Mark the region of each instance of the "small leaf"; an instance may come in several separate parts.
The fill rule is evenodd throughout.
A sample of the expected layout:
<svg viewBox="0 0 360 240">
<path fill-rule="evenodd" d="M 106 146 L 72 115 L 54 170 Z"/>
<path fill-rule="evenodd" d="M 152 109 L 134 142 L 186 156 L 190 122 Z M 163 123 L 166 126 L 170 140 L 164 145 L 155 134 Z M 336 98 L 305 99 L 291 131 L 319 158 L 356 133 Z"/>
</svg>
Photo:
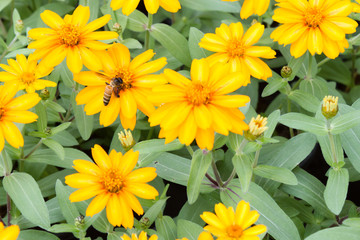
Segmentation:
<svg viewBox="0 0 360 240">
<path fill-rule="evenodd" d="M 204 34 L 203 32 L 198 29 L 194 27 L 192 27 L 190 28 L 189 37 L 189 48 L 190 54 L 192 59 L 199 59 L 209 57 L 207 56 L 211 55 L 211 52 L 203 48 L 200 48 L 199 43 L 202 38 L 203 38 Z"/>
<path fill-rule="evenodd" d="M 356 111 L 349 112 L 338 117 L 337 117 L 332 121 L 331 122 L 331 126 L 330 133 L 334 134 L 338 134 L 344 132 L 349 129 L 360 124 L 360 110 L 356 110 Z"/>
<path fill-rule="evenodd" d="M 191 0 L 181 0 L 181 5 L 194 10 L 199 11 L 219 11 L 224 12 L 239 13 L 241 8 L 238 2 L 220 2 L 217 0 L 199 0 L 195 1 Z"/>
<path fill-rule="evenodd" d="M 103 210 L 99 215 L 96 220 L 92 223 L 92 226 L 98 231 L 103 233 L 107 233 L 112 232 L 114 227 L 110 224 L 107 218 L 106 210 Z"/>
<path fill-rule="evenodd" d="M 291 58 L 288 64 L 288 66 L 292 69 L 292 73 L 290 77 L 288 78 L 290 82 L 292 80 L 297 76 L 300 69 L 304 63 L 304 61 L 307 56 L 306 54 L 305 54 L 298 58 L 292 57 Z"/>
<path fill-rule="evenodd" d="M 289 169 L 278 167 L 266 165 L 258 165 L 254 170 L 254 174 L 259 176 L 273 180 L 279 182 L 290 185 L 297 185 L 297 181 L 296 177 Z"/>
<path fill-rule="evenodd" d="M 142 217 L 141 219 L 145 219 L 145 218 L 149 219 L 149 224 L 151 225 L 157 218 L 162 211 L 165 206 L 167 199 L 167 198 L 165 199 L 161 199 L 155 202 Z M 141 223 L 141 220 L 140 221 Z"/>
<path fill-rule="evenodd" d="M 133 148 L 134 151 L 139 151 L 141 154 L 150 153 L 160 152 L 171 151 L 177 150 L 182 148 L 183 146 L 178 139 L 175 140 L 167 144 L 165 144 L 165 139 L 152 139 L 150 140 L 142 141 L 136 144 Z"/>
<path fill-rule="evenodd" d="M 0 156 L 0 177 L 2 177 L 11 173 L 13 166 L 12 161 L 5 150 L 6 149 L 1 150 L 3 151 Z"/>
<path fill-rule="evenodd" d="M 38 185 L 34 179 L 29 174 L 25 173 L 13 173 L 10 175 L 3 178 L 3 183 L 5 190 L 9 195 L 14 202 L 17 207 L 23 215 L 23 216 L 36 225 L 47 230 L 50 226 L 49 213 L 42 195 Z"/>
<path fill-rule="evenodd" d="M 347 169 L 343 168 L 339 169 L 335 169 L 331 168 L 329 172 L 329 175 L 327 183 L 325 188 L 324 195 L 325 202 L 328 207 L 334 214 L 339 215 L 342 209 L 346 199 L 348 189 L 349 179 L 349 174 Z"/>
<path fill-rule="evenodd" d="M 21 230 L 21 231 L 17 239 L 18 240 L 27 240 L 31 239 L 42 240 L 60 240 L 58 237 L 48 232 L 37 230 Z"/>
<path fill-rule="evenodd" d="M 328 80 L 332 80 L 348 86 L 351 84 L 351 73 L 347 65 L 340 59 L 334 59 L 332 60 L 327 62 L 323 65 L 321 66 L 321 70 L 318 75 Z"/>
<path fill-rule="evenodd" d="M 203 229 L 200 225 L 193 223 L 193 222 L 182 219 L 179 219 L 177 223 L 177 239 L 181 239 L 186 237 L 189 240 L 197 240 L 199 235 L 203 230 Z"/>
<path fill-rule="evenodd" d="M 69 70 L 67 66 L 66 61 L 64 61 L 59 65 L 61 69 L 60 71 L 60 75 L 62 80 L 66 87 L 71 88 L 73 88 L 75 85 L 75 83 L 73 79 L 73 73 Z"/>
<path fill-rule="evenodd" d="M 202 180 L 211 164 L 212 158 L 212 153 L 210 152 L 204 153 L 203 150 L 199 149 L 193 155 L 193 157 L 191 163 L 190 175 L 188 180 L 187 187 L 187 193 L 188 201 L 190 204 L 194 203 L 197 199 L 199 195 L 200 191 L 200 187 Z"/>
<path fill-rule="evenodd" d="M 242 154 L 237 154 L 232 158 L 232 162 L 240 182 L 241 189 L 243 192 L 247 192 L 249 188 L 251 181 L 253 173 L 252 161 L 250 157 L 248 155 Z"/>
<path fill-rule="evenodd" d="M 124 45 L 128 48 L 131 49 L 141 49 L 142 47 L 141 43 L 137 40 L 132 38 L 126 38 L 128 39 L 124 39 L 122 43 Z"/>
<path fill-rule="evenodd" d="M 75 92 L 73 92 L 71 96 L 71 104 L 74 111 L 75 120 L 77 128 L 83 140 L 87 140 L 90 138 L 93 128 L 93 115 L 87 115 L 84 110 L 85 105 L 77 105 L 75 98 Z"/>
<path fill-rule="evenodd" d="M 326 135 L 327 133 L 326 123 L 324 121 L 299 113 L 291 112 L 293 113 L 288 113 L 281 116 L 279 122 L 291 128 L 299 129 L 302 130 L 318 135 L 323 136 L 321 135 Z"/>
<path fill-rule="evenodd" d="M 290 99 L 298 104 L 304 109 L 310 112 L 315 113 L 318 109 L 320 105 L 320 101 L 314 96 L 306 92 L 300 90 L 296 90 L 289 93 L 291 94 L 288 95 L 289 99 Z"/>
<path fill-rule="evenodd" d="M 58 181 L 57 179 L 55 187 L 56 193 L 56 197 L 58 201 L 61 211 L 66 220 L 67 224 L 74 225 L 75 223 L 75 219 L 81 215 L 75 206 L 75 205 L 71 203 L 69 199 L 70 193 L 64 186 L 59 179 Z"/>
<path fill-rule="evenodd" d="M 53 101 L 46 101 L 45 103 L 46 107 L 54 110 L 61 113 L 65 113 L 66 111 L 61 105 Z"/>
<path fill-rule="evenodd" d="M 51 129 L 51 134 L 53 135 L 63 131 L 67 129 L 71 124 L 71 122 L 66 122 L 64 123 L 63 123 Z"/>
<path fill-rule="evenodd" d="M 164 239 L 176 239 L 176 225 L 174 221 L 171 217 L 167 216 L 160 216 L 156 218 L 155 224 L 156 230 L 159 234 L 160 235 L 164 237 Z"/>
<path fill-rule="evenodd" d="M 268 116 L 267 122 L 268 121 L 267 125 L 265 125 L 269 128 L 264 132 L 264 137 L 266 138 L 270 138 L 272 135 L 276 127 L 280 117 L 280 110 L 277 110 L 273 112 Z"/>
<path fill-rule="evenodd" d="M 156 24 L 154 24 L 151 28 L 150 35 L 155 39 L 164 47 L 177 59 L 185 65 L 189 67 L 190 67 L 191 63 L 191 58 L 188 46 L 188 43 L 184 36 L 174 29 L 168 25 L 160 23 Z"/>
<path fill-rule="evenodd" d="M 356 227 L 345 227 L 339 226 L 341 227 L 334 227 L 321 230 L 305 238 L 305 240 L 337 240 L 341 239 L 348 240 L 358 240 L 360 235 L 360 228 Z"/>
<path fill-rule="evenodd" d="M 335 156 L 333 156 L 333 153 L 331 149 L 331 145 L 330 143 L 329 136 L 317 136 L 318 141 L 324 158 L 329 165 L 336 168 L 338 167 L 338 164 L 343 164 L 344 162 L 344 158 L 343 149 L 341 145 L 340 135 L 333 135 L 332 138 L 334 142 L 335 150 Z"/>
<path fill-rule="evenodd" d="M 44 132 L 47 126 L 47 117 L 46 110 L 41 100 L 35 107 L 35 111 L 38 116 L 37 122 L 38 131 L 40 132 Z"/>
<path fill-rule="evenodd" d="M 63 146 L 54 140 L 50 139 L 44 139 L 43 138 L 42 143 L 54 151 L 56 155 L 61 159 L 59 160 L 64 160 L 65 156 L 65 152 Z"/>
<path fill-rule="evenodd" d="M 279 75 L 276 73 L 274 71 L 272 77 L 268 78 L 267 82 L 268 82 L 261 95 L 262 97 L 266 97 L 272 95 L 272 94 L 286 86 L 287 82 L 286 80 L 285 80 Z"/>
<path fill-rule="evenodd" d="M 142 32 L 146 31 L 146 28 L 148 24 L 148 20 L 146 16 L 141 12 L 137 10 L 135 10 L 127 17 L 128 21 L 127 28 L 132 31 L 137 32 Z M 119 11 L 120 13 L 118 14 L 123 14 Z"/>
<path fill-rule="evenodd" d="M 55 233 L 74 232 L 73 233 L 80 231 L 73 225 L 69 224 L 62 223 L 60 224 L 56 224 L 51 226 L 48 230 L 49 231 Z"/>
</svg>

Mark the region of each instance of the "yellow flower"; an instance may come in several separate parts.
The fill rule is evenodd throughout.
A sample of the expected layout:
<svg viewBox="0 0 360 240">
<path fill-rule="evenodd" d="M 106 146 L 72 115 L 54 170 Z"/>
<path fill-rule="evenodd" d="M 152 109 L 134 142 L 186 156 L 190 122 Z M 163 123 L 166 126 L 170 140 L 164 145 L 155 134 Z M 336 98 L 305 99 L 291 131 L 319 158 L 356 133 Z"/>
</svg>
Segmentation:
<svg viewBox="0 0 360 240">
<path fill-rule="evenodd" d="M 244 0 L 244 2 L 241 8 L 240 15 L 242 19 L 245 19 L 249 17 L 253 14 L 255 14 L 259 16 L 263 15 L 267 10 L 269 6 L 270 0 L 256 0 L 258 1 L 252 0 Z M 239 1 L 237 0 L 221 0 L 224 1 L 228 1 L 232 2 L 235 1 Z"/>
<path fill-rule="evenodd" d="M 4 85 L 0 86 L 0 153 L 3 149 L 4 145 L 4 138 L 12 146 L 16 148 L 22 147 L 24 145 L 24 141 L 23 137 L 21 133 L 17 127 L 13 122 L 22 123 L 30 123 L 35 121 L 39 117 L 34 113 L 27 110 L 35 106 L 41 99 L 36 93 L 31 93 L 25 94 L 16 98 L 13 98 L 18 91 L 17 85 L 13 84 L 8 85 Z"/>
<path fill-rule="evenodd" d="M 357 3 L 352 3 L 353 7 L 353 12 L 358 13 L 360 13 L 360 7 L 359 3 L 360 5 L 360 0 L 356 0 Z"/>
<path fill-rule="evenodd" d="M 200 216 L 208 225 L 203 228 L 211 233 L 219 239 L 224 240 L 253 240 L 260 239 L 257 235 L 261 234 L 266 232 L 266 225 L 258 225 L 252 226 L 257 220 L 260 215 L 256 210 L 250 211 L 250 204 L 242 200 L 238 204 L 235 211 L 231 206 L 227 208 L 221 203 L 215 205 L 215 214 L 210 212 L 205 212 Z"/>
<path fill-rule="evenodd" d="M 19 86 L 19 90 L 25 89 L 29 93 L 33 93 L 37 90 L 45 89 L 43 88 L 48 87 L 55 87 L 56 83 L 46 80 L 39 79 L 50 74 L 53 68 L 46 65 L 43 66 L 46 68 L 40 68 L 37 63 L 37 60 L 33 58 L 32 54 L 29 55 L 28 59 L 23 55 L 16 55 L 16 61 L 12 59 L 7 59 L 8 65 L 0 64 L 0 67 L 6 71 L 4 72 L 0 72 L 0 81 L 4 82 L 8 85 L 9 84 L 15 84 Z"/>
<path fill-rule="evenodd" d="M 245 77 L 240 73 L 231 73 L 229 64 L 217 64 L 211 67 L 205 59 L 195 60 L 192 63 L 190 72 L 192 81 L 178 73 L 169 69 L 165 69 L 163 76 L 168 80 L 170 84 L 154 88 L 149 99 L 162 105 L 151 114 L 149 120 L 151 127 L 160 124 L 161 129 L 158 137 L 165 138 L 165 143 L 172 142 L 177 136 L 182 144 L 190 145 L 195 138 L 198 145 L 201 149 L 212 149 L 214 140 L 214 131 L 224 135 L 228 135 L 229 131 L 240 134 L 249 127 L 244 122 L 244 116 L 239 107 L 244 106 L 250 100 L 248 96 L 240 95 L 226 95 L 241 87 L 244 83 Z"/>
<path fill-rule="evenodd" d="M 147 233 L 143 231 L 142 230 L 138 238 L 137 235 L 133 233 L 131 237 L 131 239 L 128 235 L 124 234 L 121 238 L 122 240 L 157 240 L 158 238 L 158 236 L 157 235 L 153 235 L 148 239 L 147 237 Z"/>
<path fill-rule="evenodd" d="M 148 62 L 155 54 L 151 49 L 139 55 L 130 62 L 130 53 L 127 47 L 119 43 L 113 45 L 106 51 L 96 51 L 97 58 L 102 60 L 102 64 L 98 67 L 104 71 L 100 73 L 93 71 L 85 71 L 74 75 L 74 80 L 79 83 L 88 87 L 80 91 L 76 98 L 77 104 L 86 104 L 84 110 L 89 116 L 100 112 L 100 125 L 108 126 L 114 122 L 119 114 L 121 122 L 124 129 L 134 129 L 136 122 L 136 115 L 137 109 L 141 110 L 144 114 L 148 115 L 155 110 L 154 105 L 146 99 L 151 93 L 151 88 L 158 85 L 167 83 L 161 75 L 150 74 L 160 70 L 167 64 L 165 57 L 152 61 Z M 119 87 L 119 95 L 112 92 L 110 100 L 107 106 L 104 105 L 104 92 L 111 81 L 116 78 L 121 79 L 122 82 Z"/>
<path fill-rule="evenodd" d="M 276 4 L 280 7 L 274 11 L 273 19 L 281 24 L 280 26 L 273 31 L 270 37 L 282 45 L 291 44 L 290 51 L 291 55 L 297 58 L 302 56 L 308 49 L 311 55 L 324 53 L 329 58 L 334 59 L 349 46 L 348 42 L 345 37 L 345 34 L 354 33 L 358 24 L 347 16 L 352 12 L 353 7 L 350 1 L 344 0 L 327 0 L 317 1 L 295 0 L 286 0 Z"/>
<path fill-rule="evenodd" d="M 329 95 L 330 96 L 325 96 L 323 100 L 322 107 L 322 114 L 328 119 L 332 118 L 332 117 L 336 116 L 336 115 L 338 111 L 338 97 L 336 97 Z"/>
<path fill-rule="evenodd" d="M 179 0 L 144 0 L 144 4 L 146 9 L 150 14 L 154 14 L 158 11 L 159 7 L 161 7 L 167 11 L 170 12 L 174 13 L 181 9 L 181 4 L 180 6 Z M 122 12 L 123 14 L 128 16 L 129 15 L 136 9 L 138 5 L 140 0 L 112 0 L 111 3 L 111 7 L 114 11 L 118 9 L 122 8 Z"/>
<path fill-rule="evenodd" d="M 84 64 L 88 69 L 96 70 L 101 61 L 91 52 L 94 50 L 102 50 L 108 48 L 107 44 L 97 41 L 117 38 L 118 34 L 114 32 L 104 31 L 94 32 L 95 30 L 100 28 L 106 24 L 110 19 L 110 15 L 108 14 L 87 24 L 90 16 L 90 8 L 79 5 L 75 10 L 73 15 L 66 15 L 63 19 L 55 13 L 49 10 L 45 10 L 40 16 L 44 23 L 51 28 L 36 28 L 29 31 L 29 37 L 36 40 L 28 44 L 28 48 L 37 49 L 34 53 L 36 59 L 43 59 L 40 64 L 40 66 L 44 65 L 53 67 L 61 63 L 66 58 L 67 65 L 70 70 L 75 73 L 80 72 Z"/>
<path fill-rule="evenodd" d="M 199 235 L 197 240 L 214 240 L 212 236 L 209 232 L 201 232 L 203 233 L 199 233 L 201 234 Z M 185 238 L 179 239 L 176 240 L 188 240 L 188 239 L 184 237 Z"/>
<path fill-rule="evenodd" d="M 230 63 L 233 72 L 240 71 L 246 73 L 247 79 L 244 85 L 250 83 L 250 75 L 256 78 L 265 80 L 273 75 L 272 74 L 271 70 L 266 63 L 258 58 L 264 58 L 271 59 L 275 57 L 276 52 L 269 47 L 265 46 L 253 46 L 261 37 L 264 31 L 264 26 L 259 23 L 253 25 L 244 33 L 243 27 L 240 21 L 237 23 L 231 23 L 230 25 L 222 24 L 215 30 L 215 34 L 211 33 L 206 33 L 200 42 L 198 46 L 217 53 L 207 57 L 207 59 L 211 66 L 220 62 Z"/>
<path fill-rule="evenodd" d="M 74 161 L 74 168 L 79 172 L 65 177 L 65 183 L 71 187 L 80 189 L 72 193 L 69 198 L 71 202 L 77 202 L 86 200 L 96 196 L 90 203 L 86 211 L 86 216 L 92 216 L 98 213 L 106 207 L 107 218 L 112 225 L 117 226 L 122 226 L 126 228 L 132 228 L 134 221 L 133 210 L 139 215 L 143 214 L 143 208 L 135 196 L 146 199 L 154 199 L 158 194 L 157 190 L 146 183 L 154 179 L 156 176 L 155 168 L 149 167 L 133 170 L 138 160 L 139 152 L 129 151 L 125 154 L 112 150 L 109 155 L 97 144 L 91 149 L 93 158 L 96 164 L 85 160 L 78 159 Z"/>
<path fill-rule="evenodd" d="M 124 130 L 124 132 L 122 131 L 119 133 L 118 134 L 119 142 L 120 140 L 121 144 L 125 150 L 128 150 L 132 148 L 135 144 L 135 142 L 133 138 L 132 134 L 130 130 Z"/>
<path fill-rule="evenodd" d="M 253 116 L 249 124 L 249 130 L 247 130 L 244 134 L 245 138 L 250 141 L 253 141 L 259 137 L 262 133 L 268 129 L 267 125 L 266 127 L 267 122 L 267 118 L 259 115 L 255 118 Z"/>
<path fill-rule="evenodd" d="M 20 229 L 18 225 L 12 225 L 8 227 L 5 228 L 2 222 L 0 222 L 0 239 L 5 240 L 16 240 L 20 232 Z"/>
</svg>

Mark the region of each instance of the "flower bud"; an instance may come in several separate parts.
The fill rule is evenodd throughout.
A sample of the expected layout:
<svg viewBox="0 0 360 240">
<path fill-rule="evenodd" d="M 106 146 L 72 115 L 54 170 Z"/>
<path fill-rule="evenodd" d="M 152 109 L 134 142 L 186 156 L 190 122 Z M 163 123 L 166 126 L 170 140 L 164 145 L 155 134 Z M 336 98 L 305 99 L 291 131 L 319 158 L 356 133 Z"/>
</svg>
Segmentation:
<svg viewBox="0 0 360 240">
<path fill-rule="evenodd" d="M 150 226 L 150 219 L 147 217 L 143 217 L 142 219 L 141 217 L 140 223 L 141 229 L 148 229 Z"/>
<path fill-rule="evenodd" d="M 15 30 L 17 33 L 21 33 L 24 28 L 24 26 L 23 21 L 19 19 L 19 20 L 16 21 L 15 26 Z"/>
<path fill-rule="evenodd" d="M 251 23 L 251 26 L 259 22 L 255 19 L 253 19 Z"/>
<path fill-rule="evenodd" d="M 135 144 L 135 142 L 132 135 L 130 130 L 124 130 L 124 132 L 122 131 L 119 133 L 118 134 L 119 139 L 124 149 L 125 150 L 127 151 L 131 149 Z"/>
<path fill-rule="evenodd" d="M 249 125 L 249 130 L 245 131 L 244 133 L 244 137 L 249 141 L 253 141 L 255 140 L 262 135 L 264 131 L 268 129 L 267 125 L 266 127 L 267 122 L 267 118 L 266 117 L 262 117 L 259 115 L 258 114 L 256 118 L 253 117 L 250 122 Z"/>
<path fill-rule="evenodd" d="M 283 66 L 281 70 L 281 75 L 283 78 L 287 78 L 291 76 L 292 72 L 292 71 L 291 67 L 287 66 Z"/>
<path fill-rule="evenodd" d="M 85 223 L 85 220 L 83 215 L 81 215 L 75 218 L 75 225 L 77 228 L 81 228 Z"/>
<path fill-rule="evenodd" d="M 338 97 L 331 96 L 329 95 L 330 96 L 325 96 L 323 100 L 322 107 L 322 113 L 325 117 L 325 118 L 329 119 L 335 116 L 337 116 L 336 115 L 338 111 Z"/>
<path fill-rule="evenodd" d="M 40 93 L 40 96 L 42 100 L 47 100 L 50 96 L 50 94 L 48 90 L 46 89 L 42 89 Z"/>
<path fill-rule="evenodd" d="M 118 23 L 114 23 L 112 28 L 112 32 L 113 31 L 119 34 L 119 36 L 120 36 L 122 32 L 122 28 L 120 24 Z"/>
</svg>

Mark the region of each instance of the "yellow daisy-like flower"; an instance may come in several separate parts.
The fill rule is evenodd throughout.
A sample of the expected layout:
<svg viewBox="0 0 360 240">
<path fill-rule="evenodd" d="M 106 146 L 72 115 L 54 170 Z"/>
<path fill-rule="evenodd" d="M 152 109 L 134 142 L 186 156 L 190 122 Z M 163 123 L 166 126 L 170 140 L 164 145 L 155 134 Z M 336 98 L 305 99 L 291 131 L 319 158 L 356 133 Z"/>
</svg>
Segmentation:
<svg viewBox="0 0 360 240">
<path fill-rule="evenodd" d="M 121 238 L 122 240 L 157 240 L 158 238 L 158 236 L 157 235 L 153 235 L 148 239 L 147 237 L 147 233 L 143 231 L 142 230 L 138 237 L 137 235 L 133 233 L 131 237 L 131 239 L 128 235 L 124 234 Z"/>
<path fill-rule="evenodd" d="M 240 18 L 245 19 L 249 17 L 254 14 L 260 16 L 264 14 L 267 10 L 269 6 L 270 2 L 270 0 L 256 0 L 258 1 L 250 0 L 244 0 L 244 2 L 241 8 L 240 14 Z M 228 1 L 232 2 L 237 1 L 239 0 L 221 0 L 224 1 Z"/>
<path fill-rule="evenodd" d="M 180 6 L 179 0 L 144 0 L 144 4 L 146 9 L 150 14 L 154 14 L 158 11 L 159 7 L 162 7 L 166 11 L 174 13 L 181 9 L 181 4 Z M 127 16 L 131 14 L 137 7 L 140 1 L 141 0 L 112 0 L 110 5 L 111 7 L 114 11 L 118 9 L 122 8 L 122 13 Z"/>
<path fill-rule="evenodd" d="M 139 55 L 130 62 L 130 53 L 127 47 L 119 43 L 113 45 L 106 51 L 96 51 L 96 57 L 102 60 L 102 65 L 98 66 L 102 71 L 101 73 L 93 71 L 85 71 L 74 75 L 74 80 L 79 83 L 88 87 L 80 91 L 76 98 L 77 104 L 86 104 L 84 110 L 89 116 L 100 112 L 100 125 L 108 126 L 114 122 L 119 114 L 123 128 L 133 130 L 136 123 L 136 113 L 138 109 L 147 115 L 151 114 L 155 109 L 152 103 L 147 100 L 147 96 L 151 95 L 151 88 L 167 82 L 161 75 L 150 74 L 161 70 L 167 63 L 165 57 L 152 61 L 148 62 L 154 55 L 153 51 L 149 50 Z M 104 92 L 109 90 L 109 84 L 115 79 L 122 82 L 116 89 L 109 93 L 110 97 L 109 103 L 105 106 L 108 102 L 104 100 Z"/>
<path fill-rule="evenodd" d="M 360 7 L 359 3 L 360 5 L 360 0 L 356 0 L 357 3 L 352 3 L 353 7 L 353 12 L 358 13 L 360 13 Z"/>
<path fill-rule="evenodd" d="M 227 208 L 221 203 L 215 205 L 215 214 L 211 212 L 205 212 L 200 216 L 208 225 L 203 228 L 216 236 L 218 240 L 261 240 L 257 235 L 261 234 L 266 232 L 266 225 L 258 225 L 252 226 L 257 220 L 260 216 L 258 212 L 254 210 L 250 212 L 250 204 L 242 200 L 238 204 L 235 211 L 231 206 Z"/>
<path fill-rule="evenodd" d="M 33 58 L 32 54 L 29 55 L 28 59 L 23 55 L 16 55 L 16 61 L 12 59 L 7 59 L 8 65 L 0 64 L 0 67 L 6 71 L 4 72 L 0 72 L 0 81 L 5 82 L 8 84 L 15 84 L 19 86 L 19 90 L 25 89 L 29 93 L 33 93 L 37 90 L 45 89 L 43 88 L 48 87 L 55 87 L 57 83 L 47 80 L 39 79 L 50 74 L 53 69 L 54 68 L 44 65 L 45 68 L 40 68 L 37 63 L 37 60 Z"/>
<path fill-rule="evenodd" d="M 72 193 L 69 198 L 71 202 L 77 202 L 86 200 L 96 196 L 90 203 L 86 211 L 86 216 L 92 216 L 98 213 L 106 207 L 107 218 L 112 225 L 117 226 L 122 226 L 126 228 L 132 228 L 134 223 L 133 210 L 139 215 L 143 214 L 143 208 L 135 196 L 146 199 L 154 199 L 158 194 L 157 190 L 146 183 L 156 178 L 156 169 L 152 167 L 147 167 L 135 170 L 133 170 L 138 160 L 139 152 L 135 152 L 131 149 L 125 154 L 112 150 L 109 155 L 98 144 L 91 149 L 93 158 L 96 164 L 85 160 L 78 159 L 74 161 L 74 168 L 79 172 L 65 177 L 65 183 L 71 187 L 80 189 Z"/>
<path fill-rule="evenodd" d="M 224 135 L 228 135 L 229 131 L 240 134 L 249 128 L 244 121 L 244 115 L 238 108 L 244 106 L 250 100 L 248 96 L 240 95 L 228 95 L 239 88 L 244 84 L 245 78 L 241 73 L 231 73 L 229 64 L 217 64 L 211 67 L 206 59 L 195 60 L 191 63 L 191 80 L 174 71 L 166 68 L 163 75 L 170 84 L 157 87 L 153 89 L 153 93 L 148 99 L 162 105 L 151 114 L 149 120 L 151 127 L 160 124 L 161 129 L 159 135 L 160 138 L 165 138 L 166 143 L 170 142 L 178 137 L 181 143 L 189 146 L 195 138 L 198 145 L 201 149 L 212 149 L 214 140 L 214 131 Z"/>
<path fill-rule="evenodd" d="M 8 227 L 5 228 L 2 222 L 0 222 L 0 239 L 5 240 L 16 240 L 20 232 L 20 229 L 18 225 L 12 225 Z"/>
<path fill-rule="evenodd" d="M 119 36 L 116 32 L 104 31 L 93 32 L 105 25 L 110 19 L 109 13 L 87 24 L 90 16 L 90 8 L 79 5 L 75 10 L 73 15 L 66 15 L 63 20 L 58 14 L 49 10 L 45 10 L 40 16 L 44 23 L 51 28 L 39 28 L 31 29 L 28 33 L 29 37 L 35 40 L 28 45 L 28 48 L 37 49 L 34 53 L 36 59 L 43 59 L 39 65 L 55 66 L 61 63 L 66 58 L 68 68 L 73 72 L 76 73 L 80 72 L 84 64 L 88 69 L 96 70 L 101 61 L 93 54 L 92 50 L 102 50 L 108 48 L 108 44 L 103 43 L 97 40 L 115 39 Z"/>
<path fill-rule="evenodd" d="M 211 66 L 220 62 L 231 64 L 232 71 L 236 72 L 239 71 L 243 72 L 247 77 L 245 84 L 250 83 L 250 75 L 256 78 L 265 80 L 272 76 L 272 72 L 268 65 L 259 58 L 264 58 L 271 59 L 275 57 L 276 52 L 269 47 L 265 46 L 253 46 L 261 37 L 264 31 L 264 26 L 259 23 L 252 25 L 245 33 L 241 22 L 236 23 L 231 23 L 230 25 L 222 24 L 215 30 L 215 34 L 211 33 L 206 33 L 200 42 L 198 46 L 217 53 L 208 56 L 207 59 Z"/>
<path fill-rule="evenodd" d="M 209 232 L 201 232 L 203 233 L 199 233 L 201 234 L 199 235 L 197 240 L 214 240 L 212 236 Z M 185 238 L 179 239 L 176 240 L 188 240 L 188 239 L 184 237 Z"/>
<path fill-rule="evenodd" d="M 334 59 L 349 46 L 348 42 L 345 37 L 345 34 L 354 33 L 358 24 L 347 16 L 352 12 L 353 7 L 350 1 L 346 0 L 319 0 L 315 1 L 297 0 L 287 0 L 278 2 L 279 8 L 274 11 L 273 20 L 279 22 L 281 25 L 273 31 L 270 37 L 279 43 L 284 45 L 291 44 L 290 51 L 291 55 L 297 58 L 302 56 L 308 49 L 311 55 L 324 53 L 329 58 Z"/>
<path fill-rule="evenodd" d="M 41 99 L 36 93 L 30 93 L 14 98 L 16 94 L 18 89 L 18 85 L 12 84 L 8 85 L 4 85 L 0 86 L 0 152 L 2 151 L 5 143 L 4 138 L 12 146 L 16 148 L 22 147 L 24 144 L 24 140 L 22 134 L 14 123 L 14 122 L 21 123 L 30 123 L 35 121 L 39 117 L 34 113 L 27 110 L 35 106 Z"/>
</svg>

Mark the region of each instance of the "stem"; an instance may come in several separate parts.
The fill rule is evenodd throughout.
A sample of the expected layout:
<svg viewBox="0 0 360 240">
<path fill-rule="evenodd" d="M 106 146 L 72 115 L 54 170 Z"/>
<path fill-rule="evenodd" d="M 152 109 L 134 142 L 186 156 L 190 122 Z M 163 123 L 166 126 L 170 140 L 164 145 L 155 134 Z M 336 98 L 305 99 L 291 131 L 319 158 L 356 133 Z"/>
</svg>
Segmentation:
<svg viewBox="0 0 360 240">
<path fill-rule="evenodd" d="M 23 158 L 26 159 L 32 155 L 36 150 L 36 149 L 40 147 L 42 143 L 42 139 L 40 139 L 38 143 L 37 142 L 36 146 Z"/>
<path fill-rule="evenodd" d="M 258 22 L 261 23 L 262 23 L 262 16 L 258 16 Z"/>
<path fill-rule="evenodd" d="M 148 135 L 146 139 L 148 140 L 151 139 L 152 135 L 153 135 L 154 129 L 152 126 L 149 131 Z"/>
<path fill-rule="evenodd" d="M 11 48 L 13 44 L 17 41 L 18 37 L 20 34 L 16 34 L 14 38 L 10 43 L 7 48 L 7 50 L 6 48 L 0 57 L 0 62 L 1 62 L 5 55 L 9 52 L 9 48 Z"/>
<path fill-rule="evenodd" d="M 205 175 L 208 180 L 213 184 L 216 186 L 218 185 L 218 184 L 215 179 L 213 179 L 207 172 Z"/>
<path fill-rule="evenodd" d="M 312 70 L 312 64 L 313 58 L 311 54 L 309 52 L 309 61 L 308 68 L 308 72 L 307 76 L 309 79 L 312 78 L 312 73 L 311 68 Z"/>
<path fill-rule="evenodd" d="M 317 64 L 318 68 L 330 60 L 332 60 L 330 58 L 326 58 L 324 59 Z"/>
<path fill-rule="evenodd" d="M 241 141 L 240 145 L 238 149 L 236 149 L 236 154 L 241 154 L 244 148 L 248 142 L 248 140 L 244 138 L 243 137 L 242 143 Z"/>
<path fill-rule="evenodd" d="M 192 158 L 194 152 L 192 148 L 190 147 L 192 146 L 186 146 L 186 147 L 188 151 Z"/>
<path fill-rule="evenodd" d="M 288 113 L 291 112 L 291 101 L 288 97 L 287 99 L 287 111 Z M 289 95 L 291 91 L 291 88 L 289 84 L 287 84 L 286 87 L 286 91 L 287 95 Z M 291 137 L 294 137 L 294 132 L 292 128 L 289 128 L 289 132 Z"/>
<path fill-rule="evenodd" d="M 11 216 L 10 212 L 11 210 L 11 200 L 9 195 L 8 194 L 7 192 L 7 217 L 8 215 L 7 222 L 7 226 L 10 226 Z"/>
<path fill-rule="evenodd" d="M 257 166 L 260 150 L 261 149 L 258 149 L 255 154 L 255 156 L 253 164 L 253 168 L 255 168 Z"/>
<path fill-rule="evenodd" d="M 171 13 L 172 25 L 174 24 L 176 20 L 175 17 L 175 13 Z"/>
<path fill-rule="evenodd" d="M 150 43 L 150 34 L 151 28 L 153 21 L 153 15 L 149 13 L 148 14 L 148 23 L 145 35 L 145 51 L 149 49 Z"/>
<path fill-rule="evenodd" d="M 330 122 L 327 118 L 326 122 L 327 121 L 328 134 L 331 150 L 336 167 L 338 162 L 338 160 L 337 159 L 335 147 L 335 144 L 333 136 L 330 132 L 329 130 L 330 128 Z"/>
<path fill-rule="evenodd" d="M 216 179 L 217 184 L 219 187 L 223 187 L 223 183 L 221 179 L 220 175 L 215 163 L 214 159 L 213 157 L 211 165 L 213 169 L 214 174 Z"/>
<path fill-rule="evenodd" d="M 224 189 L 236 175 L 236 171 L 235 168 L 234 168 L 231 174 L 228 179 L 227 179 L 223 185 Z"/>
</svg>

